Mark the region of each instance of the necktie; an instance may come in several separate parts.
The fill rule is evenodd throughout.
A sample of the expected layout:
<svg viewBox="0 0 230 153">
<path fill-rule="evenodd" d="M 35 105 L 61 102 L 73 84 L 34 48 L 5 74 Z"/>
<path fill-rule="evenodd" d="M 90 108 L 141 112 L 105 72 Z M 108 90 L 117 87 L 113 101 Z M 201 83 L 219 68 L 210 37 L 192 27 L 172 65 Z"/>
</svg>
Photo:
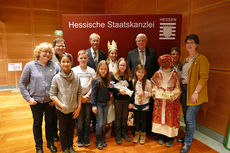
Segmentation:
<svg viewBox="0 0 230 153">
<path fill-rule="evenodd" d="M 95 50 L 93 53 L 93 57 L 94 63 L 97 63 L 97 55 Z"/>
<path fill-rule="evenodd" d="M 143 66 L 144 64 L 144 51 L 140 51 L 140 61 Z"/>
</svg>

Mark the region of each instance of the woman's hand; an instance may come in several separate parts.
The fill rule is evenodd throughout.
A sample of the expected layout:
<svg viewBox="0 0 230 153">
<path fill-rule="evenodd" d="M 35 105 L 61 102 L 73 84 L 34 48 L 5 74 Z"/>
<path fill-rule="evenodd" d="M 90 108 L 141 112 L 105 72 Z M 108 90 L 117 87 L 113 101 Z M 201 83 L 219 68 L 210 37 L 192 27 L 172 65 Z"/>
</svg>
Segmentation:
<svg viewBox="0 0 230 153">
<path fill-rule="evenodd" d="M 193 93 L 191 97 L 191 102 L 192 104 L 196 104 L 198 101 L 198 93 Z"/>
<path fill-rule="evenodd" d="M 95 114 L 97 114 L 97 107 L 95 106 L 92 107 L 92 112 Z"/>
<path fill-rule="evenodd" d="M 36 105 L 38 103 L 33 99 L 35 98 L 30 98 L 30 100 L 28 101 L 30 105 Z"/>
<path fill-rule="evenodd" d="M 71 118 L 75 119 L 79 116 L 80 110 L 82 108 L 78 107 L 77 107 L 73 113 L 73 117 Z"/>
<path fill-rule="evenodd" d="M 50 102 L 49 103 L 49 104 L 51 107 L 55 105 L 56 104 L 52 101 Z"/>
</svg>

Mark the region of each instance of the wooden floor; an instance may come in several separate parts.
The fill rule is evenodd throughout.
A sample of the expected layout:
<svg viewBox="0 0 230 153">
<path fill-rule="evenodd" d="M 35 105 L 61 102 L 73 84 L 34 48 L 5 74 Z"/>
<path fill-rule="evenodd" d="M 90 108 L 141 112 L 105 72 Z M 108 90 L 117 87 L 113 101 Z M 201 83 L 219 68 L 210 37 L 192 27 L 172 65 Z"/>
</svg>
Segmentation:
<svg viewBox="0 0 230 153">
<path fill-rule="evenodd" d="M 2 153 L 32 153 L 36 152 L 34 147 L 35 145 L 32 132 L 32 114 L 29 107 L 28 103 L 24 101 L 20 93 L 15 93 L 8 91 L 0 91 L 0 148 Z M 152 137 L 148 137 L 145 145 L 135 144 L 131 142 L 123 142 L 122 146 L 115 143 L 114 137 L 107 139 L 108 146 L 101 151 L 96 149 L 95 142 L 95 135 L 91 133 L 91 139 L 92 145 L 89 147 L 75 147 L 75 150 L 79 153 L 99 153 L 97 152 L 103 153 L 107 152 L 112 153 L 169 153 L 179 153 L 181 148 L 182 144 L 175 142 L 172 148 L 167 148 L 163 145 L 159 145 L 156 140 Z M 216 151 L 198 141 L 199 140 L 194 140 L 190 153 L 216 153 Z M 45 153 L 51 152 L 46 148 L 46 144 L 44 130 L 44 124 L 43 127 L 43 141 L 44 146 L 43 148 Z M 61 153 L 60 141 L 54 144 L 58 147 L 58 153 Z M 74 146 L 76 144 L 77 137 L 75 133 L 74 142 Z"/>
</svg>

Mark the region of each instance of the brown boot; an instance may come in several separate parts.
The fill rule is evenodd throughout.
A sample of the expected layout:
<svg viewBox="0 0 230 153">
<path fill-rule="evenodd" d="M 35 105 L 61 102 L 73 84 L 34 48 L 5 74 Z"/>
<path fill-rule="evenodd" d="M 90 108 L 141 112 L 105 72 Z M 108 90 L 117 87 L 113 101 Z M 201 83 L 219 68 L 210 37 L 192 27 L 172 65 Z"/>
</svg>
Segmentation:
<svg viewBox="0 0 230 153">
<path fill-rule="evenodd" d="M 133 143 L 138 143 L 138 142 L 140 138 L 140 131 L 135 131 L 135 136 L 133 140 Z"/>
<path fill-rule="evenodd" d="M 105 138 L 110 138 L 111 136 L 112 130 L 112 126 L 108 126 L 105 136 Z"/>
<path fill-rule="evenodd" d="M 145 144 L 146 138 L 146 132 L 141 132 L 140 143 L 140 144 L 144 145 L 142 144 Z"/>
</svg>

